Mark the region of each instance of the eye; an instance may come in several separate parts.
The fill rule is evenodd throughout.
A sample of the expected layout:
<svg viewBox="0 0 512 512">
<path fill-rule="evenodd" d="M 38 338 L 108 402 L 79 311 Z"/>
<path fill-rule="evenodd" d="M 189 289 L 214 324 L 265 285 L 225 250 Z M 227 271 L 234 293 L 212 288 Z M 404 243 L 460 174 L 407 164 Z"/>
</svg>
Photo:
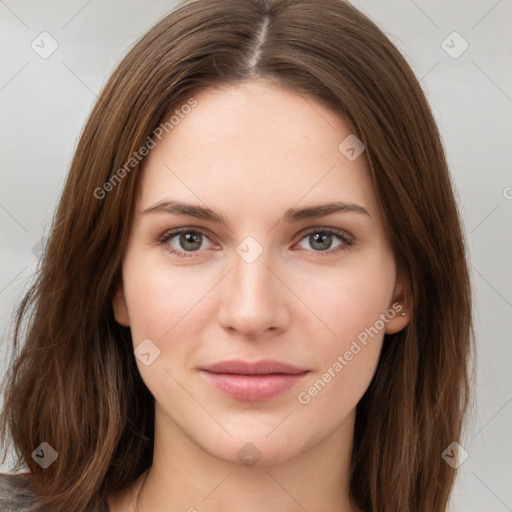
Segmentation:
<svg viewBox="0 0 512 512">
<path fill-rule="evenodd" d="M 209 248 L 204 246 L 205 239 L 211 242 L 209 237 L 201 230 L 194 228 L 181 228 L 164 233 L 159 239 L 159 242 L 164 245 L 168 251 L 178 257 L 194 257 L 193 253 Z M 354 242 L 342 231 L 331 228 L 316 228 L 311 230 L 303 236 L 299 243 L 308 242 L 314 252 L 321 256 L 337 254 L 342 251 L 349 250 Z M 338 240 L 338 245 L 332 250 L 328 250 L 332 247 L 333 240 Z"/>
<path fill-rule="evenodd" d="M 350 249 L 354 242 L 345 234 L 341 231 L 330 228 L 318 228 L 309 231 L 301 240 L 301 243 L 305 241 L 308 242 L 315 252 L 322 256 L 335 254 Z M 332 247 L 333 240 L 337 240 L 339 242 L 334 250 L 326 251 Z"/>
<path fill-rule="evenodd" d="M 193 253 L 205 248 L 203 244 L 204 241 L 209 239 L 206 234 L 199 230 L 187 228 L 183 228 L 167 232 L 159 239 L 160 243 L 165 244 L 168 251 L 179 257 L 190 257 L 194 254 L 186 254 L 191 252 Z M 174 243 L 170 243 L 173 239 L 177 239 Z"/>
</svg>

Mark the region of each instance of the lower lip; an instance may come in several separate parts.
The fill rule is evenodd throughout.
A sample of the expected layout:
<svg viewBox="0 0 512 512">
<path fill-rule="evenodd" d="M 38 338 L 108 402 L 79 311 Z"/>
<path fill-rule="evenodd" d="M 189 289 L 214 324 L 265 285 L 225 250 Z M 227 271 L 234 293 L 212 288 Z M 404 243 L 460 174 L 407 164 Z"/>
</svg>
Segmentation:
<svg viewBox="0 0 512 512">
<path fill-rule="evenodd" d="M 246 401 L 260 401 L 269 399 L 278 395 L 294 387 L 309 373 L 308 371 L 298 374 L 278 374 L 256 375 L 223 374 L 210 372 L 202 370 L 202 372 L 210 383 L 215 387 L 226 394 L 236 399 Z"/>
</svg>

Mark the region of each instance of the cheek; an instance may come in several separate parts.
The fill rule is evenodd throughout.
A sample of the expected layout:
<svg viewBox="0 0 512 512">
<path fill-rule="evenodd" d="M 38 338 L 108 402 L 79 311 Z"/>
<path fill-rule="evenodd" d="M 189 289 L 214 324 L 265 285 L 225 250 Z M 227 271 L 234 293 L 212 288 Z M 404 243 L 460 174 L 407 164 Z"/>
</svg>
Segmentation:
<svg viewBox="0 0 512 512">
<path fill-rule="evenodd" d="M 390 290 L 385 286 L 386 280 L 377 285 L 373 279 L 369 280 L 359 279 L 353 275 L 344 281 L 344 286 L 342 290 L 332 284 L 326 288 L 332 299 L 324 302 L 321 312 L 331 332 L 320 337 L 315 348 L 316 370 L 309 380 L 304 383 L 296 393 L 297 402 L 307 410 L 308 417 L 314 416 L 318 422 L 317 428 L 322 429 L 322 421 L 332 425 L 339 423 L 357 404 L 368 388 L 377 367 L 382 347 L 386 322 L 394 317 L 395 311 L 387 308 L 387 297 Z M 318 302 L 319 309 L 322 304 Z"/>
<path fill-rule="evenodd" d="M 324 372 L 317 374 L 296 392 L 296 400 L 301 413 L 307 416 L 309 430 L 317 432 L 324 432 L 332 430 L 342 423 L 355 408 L 368 388 L 376 368 L 383 339 L 377 337 L 366 347 L 361 346 L 358 353 L 352 355 L 350 361 L 343 355 L 346 351 L 339 351 L 340 360 L 337 354 L 329 360 Z"/>
<path fill-rule="evenodd" d="M 135 345 L 143 338 L 152 337 L 163 342 L 172 338 L 173 333 L 184 328 L 193 318 L 202 296 L 206 294 L 211 287 L 207 278 L 201 278 L 186 270 L 152 261 L 145 262 L 143 258 L 138 259 L 134 257 L 126 262 L 123 272 L 125 285 L 125 294 L 128 306 L 132 334 Z"/>
<path fill-rule="evenodd" d="M 126 260 L 123 270 L 124 285 L 130 320 L 130 327 L 137 364 L 141 377 L 157 401 L 165 403 L 169 396 L 178 396 L 183 391 L 178 382 L 182 381 L 187 369 L 186 364 L 192 354 L 198 349 L 200 326 L 201 299 L 211 287 L 205 278 L 192 278 L 192 274 L 175 267 L 156 262 L 139 254 L 131 254 Z M 137 354 L 151 352 L 151 358 L 148 364 Z M 143 346 L 150 348 L 142 350 Z"/>
<path fill-rule="evenodd" d="M 289 275 L 289 281 L 295 283 L 294 290 L 298 296 L 304 298 L 304 302 L 310 312 L 304 315 L 305 308 L 296 308 L 297 317 L 293 317 L 297 323 L 301 323 L 301 318 L 312 318 L 312 322 L 324 333 L 322 346 L 326 346 L 328 351 L 341 349 L 361 333 L 363 338 L 366 330 L 374 327 L 380 316 L 389 310 L 395 281 L 395 271 L 393 259 L 384 254 L 376 252 L 351 261 L 345 265 L 320 269 L 311 274 L 297 272 Z M 383 325 L 379 321 L 377 329 L 382 331 Z"/>
<path fill-rule="evenodd" d="M 308 297 L 308 305 L 322 321 L 325 327 L 315 346 L 316 370 L 312 378 L 297 390 L 297 400 L 302 406 L 318 410 L 319 415 L 324 418 L 339 419 L 345 416 L 358 402 L 370 384 L 378 363 L 384 337 L 385 324 L 397 314 L 390 306 L 395 278 L 395 270 L 393 260 L 380 254 L 376 254 L 369 258 L 361 259 L 356 264 L 342 268 L 330 269 L 329 274 L 317 275 L 315 281 L 316 286 L 307 288 L 305 283 L 301 281 L 303 288 L 298 292 Z"/>
</svg>

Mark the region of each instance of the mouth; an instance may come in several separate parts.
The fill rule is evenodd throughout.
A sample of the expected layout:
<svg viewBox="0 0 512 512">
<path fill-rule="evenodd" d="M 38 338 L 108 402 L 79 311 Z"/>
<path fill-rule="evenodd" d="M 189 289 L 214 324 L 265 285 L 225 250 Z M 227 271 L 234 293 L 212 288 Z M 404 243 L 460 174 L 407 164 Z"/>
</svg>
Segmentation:
<svg viewBox="0 0 512 512">
<path fill-rule="evenodd" d="M 253 363 L 237 360 L 230 360 L 221 362 L 202 368 L 201 372 L 209 384 L 225 394 L 240 401 L 260 401 L 270 399 L 296 386 L 311 371 L 292 365 L 272 360 L 266 360 Z"/>
</svg>

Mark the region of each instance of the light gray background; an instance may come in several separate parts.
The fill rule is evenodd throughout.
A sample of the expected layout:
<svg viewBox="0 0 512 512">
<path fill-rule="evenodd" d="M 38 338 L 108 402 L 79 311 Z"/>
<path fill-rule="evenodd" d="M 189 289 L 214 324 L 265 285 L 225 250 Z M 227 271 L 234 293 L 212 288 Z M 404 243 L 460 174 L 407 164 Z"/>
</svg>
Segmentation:
<svg viewBox="0 0 512 512">
<path fill-rule="evenodd" d="M 512 202 L 511 144 L 512 140 L 512 39 L 510 32 L 512 17 L 512 0 L 394 0 L 353 0 L 353 4 L 375 20 L 405 55 L 421 81 L 441 130 L 458 196 L 471 253 L 478 355 L 478 383 L 475 408 L 464 444 L 469 456 L 460 468 L 451 510 L 469 512 L 512 510 L 512 439 L 512 378 L 510 373 L 512 317 L 511 224 Z M 36 245 L 48 230 L 79 134 L 100 89 L 118 61 L 141 34 L 177 4 L 173 1 L 109 0 L 47 0 L 0 0 L 0 106 L 1 110 L 0 163 L 0 224 L 1 228 L 0 271 L 0 373 L 4 375 L 13 306 L 27 288 L 37 267 Z M 30 46 L 44 30 L 50 33 L 60 47 L 48 58 L 43 60 Z M 455 30 L 469 43 L 469 48 L 456 59 L 448 55 L 440 44 Z M 462 49 L 460 40 L 446 41 L 456 51 Z M 11 463 L 0 468 L 9 471 Z"/>
</svg>

